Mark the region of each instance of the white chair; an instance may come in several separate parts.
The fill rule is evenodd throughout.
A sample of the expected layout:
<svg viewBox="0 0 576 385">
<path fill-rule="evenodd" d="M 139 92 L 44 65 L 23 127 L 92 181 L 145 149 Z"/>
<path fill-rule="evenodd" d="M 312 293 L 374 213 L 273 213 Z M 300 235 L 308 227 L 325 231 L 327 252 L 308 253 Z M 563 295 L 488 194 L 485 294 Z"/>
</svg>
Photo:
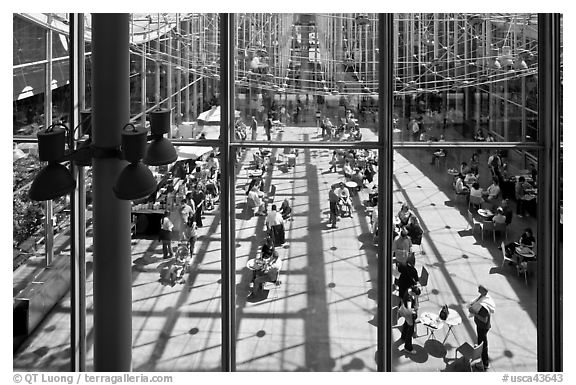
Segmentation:
<svg viewBox="0 0 576 385">
<path fill-rule="evenodd" d="M 482 207 L 480 206 L 484 203 L 484 199 L 482 197 L 478 197 L 474 196 L 471 195 L 469 199 L 469 204 L 468 208 L 470 211 L 470 207 L 473 206 L 477 209 L 480 208 Z"/>
<path fill-rule="evenodd" d="M 483 342 L 473 348 L 468 342 L 464 342 L 461 346 L 456 349 L 455 354 L 455 359 L 457 358 L 457 354 L 460 353 L 464 362 L 466 365 L 468 370 L 472 372 L 472 363 L 481 359 L 482 352 L 483 346 Z"/>
<path fill-rule="evenodd" d="M 493 237 L 495 244 L 496 242 L 496 232 L 500 232 L 500 233 L 504 234 L 506 241 L 508 238 L 508 225 L 505 223 L 494 223 L 493 230 Z"/>
<path fill-rule="evenodd" d="M 504 268 L 505 263 L 509 263 L 516 267 L 517 265 L 517 261 L 512 258 L 511 258 L 506 255 L 505 244 L 502 240 L 501 245 L 501 249 L 503 258 L 501 266 L 501 268 Z"/>
</svg>

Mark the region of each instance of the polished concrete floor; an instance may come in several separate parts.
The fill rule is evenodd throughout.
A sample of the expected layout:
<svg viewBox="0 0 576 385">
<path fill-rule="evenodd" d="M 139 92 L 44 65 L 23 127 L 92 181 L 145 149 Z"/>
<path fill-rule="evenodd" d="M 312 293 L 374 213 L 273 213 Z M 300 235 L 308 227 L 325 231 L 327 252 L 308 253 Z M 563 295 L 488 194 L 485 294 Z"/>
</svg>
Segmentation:
<svg viewBox="0 0 576 385">
<path fill-rule="evenodd" d="M 245 267 L 247 260 L 256 256 L 265 236 L 264 216 L 247 217 L 244 208 L 247 172 L 253 149 L 246 149 L 237 173 L 235 218 L 236 238 L 236 361 L 238 371 L 375 371 L 376 338 L 375 301 L 377 250 L 370 233 L 370 219 L 362 205 L 368 194 L 362 191 L 354 197 L 354 211 L 351 218 L 341 218 L 336 229 L 328 228 L 328 190 L 331 184 L 344 178 L 341 172 L 328 172 L 331 150 L 300 150 L 294 168 L 277 161 L 265 174 L 265 185 L 276 185 L 275 204 L 288 197 L 293 208 L 293 219 L 286 224 L 286 244 L 278 248 L 282 260 L 281 285 L 256 302 L 246 300 L 250 271 Z M 509 265 L 501 268 L 502 254 L 487 232 L 483 241 L 480 229 L 471 230 L 466 215 L 466 203 L 454 201 L 445 165 L 430 165 L 430 151 L 397 151 L 394 160 L 394 213 L 399 210 L 401 202 L 409 203 L 424 226 L 423 254 L 417 256 L 417 271 L 424 266 L 429 270 L 428 300 L 421 303 L 421 311 L 438 312 L 445 303 L 462 316 L 463 321 L 449 336 L 446 329 L 438 330 L 432 339 L 421 324 L 414 342 L 416 354 L 406 356 L 399 341 L 393 344 L 393 368 L 397 371 L 450 371 L 459 369 L 454 360 L 455 349 L 465 342 L 474 343 L 476 338 L 474 322 L 467 317 L 466 304 L 477 296 L 477 286 L 482 283 L 489 289 L 497 307 L 489 334 L 491 365 L 490 371 L 535 371 L 537 367 L 536 346 L 536 276 L 531 277 L 527 285 Z M 221 347 L 221 268 L 219 211 L 206 212 L 191 268 L 183 284 L 168 286 L 159 283 L 159 270 L 163 265 L 161 243 L 152 239 L 133 239 L 133 371 L 216 371 L 220 369 Z M 69 369 L 69 297 L 65 297 L 14 357 L 14 370 L 47 371 Z M 88 370 L 93 370 L 92 277 L 88 261 L 87 304 Z M 292 139 L 320 140 L 315 127 L 288 128 L 275 134 L 275 140 Z M 536 227 L 534 218 L 515 218 L 508 239 L 516 240 L 525 226 Z M 456 161 L 460 154 L 453 152 L 450 159 Z M 273 150 L 277 160 L 283 150 Z M 370 139 L 371 132 L 367 129 L 363 138 Z M 396 342 L 400 333 L 394 329 L 393 336 Z M 265 136 L 260 126 L 259 138 Z"/>
</svg>

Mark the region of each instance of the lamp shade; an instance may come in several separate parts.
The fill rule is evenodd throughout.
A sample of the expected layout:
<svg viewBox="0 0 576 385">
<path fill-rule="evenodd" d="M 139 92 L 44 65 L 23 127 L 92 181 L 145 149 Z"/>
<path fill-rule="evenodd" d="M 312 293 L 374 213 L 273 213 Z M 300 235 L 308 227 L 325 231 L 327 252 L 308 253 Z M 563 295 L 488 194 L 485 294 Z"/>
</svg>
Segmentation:
<svg viewBox="0 0 576 385">
<path fill-rule="evenodd" d="M 51 126 L 44 130 L 40 130 L 37 134 L 38 140 L 38 155 L 40 160 L 49 162 L 61 160 L 64 155 L 65 151 L 65 131 L 62 127 L 56 126 Z"/>
<path fill-rule="evenodd" d="M 163 165 L 169 164 L 177 160 L 178 156 L 174 147 L 172 143 L 167 139 L 163 137 L 157 137 L 152 140 L 148 146 L 146 152 L 144 159 L 144 163 L 154 166 Z"/>
<path fill-rule="evenodd" d="M 122 152 L 125 159 L 132 163 L 136 162 L 143 158 L 146 151 L 147 135 L 147 130 L 142 127 L 136 127 L 130 124 L 125 127 L 122 133 Z"/>
<path fill-rule="evenodd" d="M 151 112 L 149 116 L 150 118 L 150 130 L 153 135 L 162 135 L 168 133 L 170 130 L 170 115 L 171 111 L 168 109 L 158 109 Z"/>
<path fill-rule="evenodd" d="M 113 188 L 113 190 L 117 198 L 123 200 L 133 200 L 143 198 L 148 196 L 156 190 L 157 186 L 156 180 L 150 170 L 145 165 L 140 162 L 133 162 L 124 168 L 119 175 Z"/>
<path fill-rule="evenodd" d="M 29 191 L 29 198 L 36 201 L 43 201 L 55 199 L 65 195 L 73 191 L 76 185 L 72 175 L 68 168 L 56 162 L 50 162 L 49 164 L 38 172 L 33 181 Z"/>
</svg>

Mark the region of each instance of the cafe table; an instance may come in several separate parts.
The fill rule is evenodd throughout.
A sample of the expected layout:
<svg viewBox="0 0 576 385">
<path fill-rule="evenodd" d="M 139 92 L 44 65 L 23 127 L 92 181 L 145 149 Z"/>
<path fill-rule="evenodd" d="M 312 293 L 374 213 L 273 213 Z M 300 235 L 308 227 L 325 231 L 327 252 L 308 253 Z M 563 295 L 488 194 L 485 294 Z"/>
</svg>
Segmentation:
<svg viewBox="0 0 576 385">
<path fill-rule="evenodd" d="M 349 190 L 351 194 L 355 193 L 357 191 L 358 185 L 355 181 L 347 181 L 346 180 L 345 185 Z"/>
<path fill-rule="evenodd" d="M 427 330 L 431 333 L 428 335 L 428 339 L 436 339 L 435 335 L 434 333 L 439 330 L 443 328 L 445 322 L 439 318 L 439 310 L 438 313 L 426 312 L 422 312 L 419 317 L 420 323 L 426 326 Z"/>
<path fill-rule="evenodd" d="M 535 259 L 536 255 L 532 249 L 526 246 L 524 246 L 520 245 L 520 246 L 515 247 L 515 253 L 520 257 L 521 261 L 531 261 Z"/>
<path fill-rule="evenodd" d="M 488 209 L 480 209 L 476 212 L 485 220 L 489 220 L 493 218 L 495 214 L 490 210 Z"/>
<path fill-rule="evenodd" d="M 444 323 L 449 326 L 448 327 L 448 331 L 447 329 L 446 335 L 443 341 L 443 345 L 451 332 L 456 340 L 456 337 L 454 333 L 453 328 L 454 327 L 460 325 L 462 322 L 462 318 L 458 312 L 456 310 L 449 308 L 448 311 L 448 315 Z"/>
</svg>

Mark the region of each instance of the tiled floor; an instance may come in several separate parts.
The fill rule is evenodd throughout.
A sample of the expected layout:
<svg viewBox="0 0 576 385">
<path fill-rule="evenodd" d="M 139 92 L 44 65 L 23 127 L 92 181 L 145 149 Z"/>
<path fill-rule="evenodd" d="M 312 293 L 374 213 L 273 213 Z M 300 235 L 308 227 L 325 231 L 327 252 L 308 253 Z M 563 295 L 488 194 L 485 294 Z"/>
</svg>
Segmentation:
<svg viewBox="0 0 576 385">
<path fill-rule="evenodd" d="M 341 174 L 328 172 L 331 150 L 300 150 L 295 168 L 286 168 L 277 163 L 265 175 L 266 186 L 276 185 L 275 204 L 288 197 L 293 207 L 293 220 L 287 223 L 286 244 L 278 250 L 283 261 L 280 287 L 269 292 L 266 300 L 247 302 L 249 271 L 245 268 L 246 260 L 255 256 L 264 237 L 264 217 L 246 218 L 244 210 L 247 160 L 243 162 L 236 181 L 236 298 L 237 369 L 241 371 L 375 371 L 376 329 L 374 325 L 377 251 L 370 234 L 369 219 L 363 209 L 364 191 L 354 198 L 355 210 L 351 218 L 340 219 L 337 229 L 328 229 L 328 190 L 331 184 L 343 178 Z M 528 285 L 509 267 L 500 268 L 501 252 L 488 233 L 484 242 L 478 229 L 474 233 L 468 228 L 465 203 L 454 203 L 445 169 L 430 165 L 428 152 L 404 151 L 395 154 L 394 169 L 395 213 L 404 201 L 409 202 L 424 225 L 423 255 L 417 257 L 417 270 L 424 266 L 431 272 L 428 286 L 429 300 L 421 303 L 421 309 L 437 312 L 444 303 L 462 315 L 463 321 L 442 345 L 446 329 L 434 333 L 439 341 L 428 340 L 422 325 L 414 344 L 417 354 L 408 357 L 401 352 L 402 344 L 394 343 L 393 365 L 397 371 L 433 371 L 454 370 L 454 349 L 466 341 L 473 343 L 476 337 L 474 323 L 466 316 L 465 303 L 477 297 L 477 284 L 488 286 L 497 306 L 489 336 L 492 371 L 536 371 L 536 293 L 534 279 Z M 197 243 L 193 266 L 183 285 L 165 286 L 158 282 L 162 250 L 157 240 L 139 239 L 133 246 L 133 371 L 211 371 L 220 369 L 221 325 L 220 245 L 219 212 L 208 212 Z M 14 370 L 67 370 L 69 299 L 65 299 L 52 312 L 14 359 Z M 92 370 L 92 279 L 90 275 L 87 287 L 88 370 Z M 298 127 L 276 133 L 277 139 L 316 138 L 316 128 Z M 509 239 L 516 240 L 524 226 L 534 225 L 532 218 L 516 219 Z M 368 141 L 372 132 L 366 130 L 364 137 Z M 396 341 L 400 334 L 395 330 L 393 336 Z M 250 149 L 244 158 L 251 159 Z"/>
</svg>

